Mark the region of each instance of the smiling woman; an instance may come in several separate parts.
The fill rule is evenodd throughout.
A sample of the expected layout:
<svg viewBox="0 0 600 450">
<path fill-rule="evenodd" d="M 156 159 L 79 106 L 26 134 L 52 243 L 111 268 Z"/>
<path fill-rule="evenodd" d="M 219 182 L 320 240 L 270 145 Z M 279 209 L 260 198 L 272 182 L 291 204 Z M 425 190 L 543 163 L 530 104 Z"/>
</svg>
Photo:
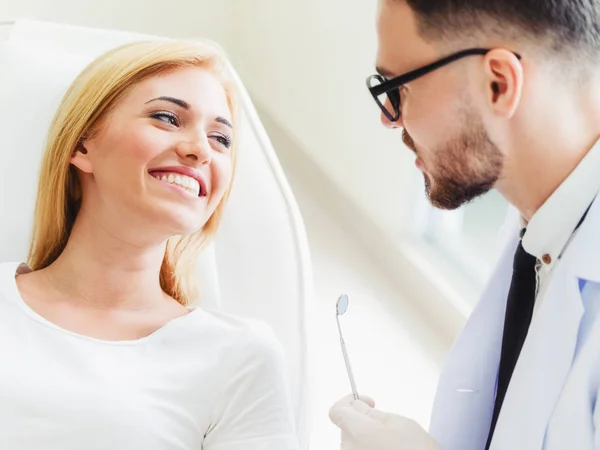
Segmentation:
<svg viewBox="0 0 600 450">
<path fill-rule="evenodd" d="M 297 449 L 281 347 L 265 324 L 188 306 L 196 300 L 195 263 L 200 251 L 216 232 L 232 183 L 236 157 L 237 113 L 233 87 L 223 54 L 211 43 L 137 42 L 108 52 L 88 66 L 68 89 L 52 124 L 40 176 L 32 244 L 28 263 L 0 263 L 0 358 L 13 359 L 16 351 L 21 358 L 0 374 L 0 418 L 5 424 L 0 431 L 0 449 L 95 449 L 118 448 L 173 449 Z"/>
<path fill-rule="evenodd" d="M 110 192 L 120 200 L 114 206 L 122 217 L 132 216 L 133 223 L 146 223 L 149 214 L 158 214 L 158 205 L 154 198 L 150 203 L 141 201 L 150 192 L 139 193 L 140 189 L 147 188 L 148 170 L 157 169 L 164 160 L 170 166 L 193 167 L 215 183 L 211 203 L 200 211 L 189 210 L 182 216 L 175 212 L 184 205 L 170 205 L 169 214 L 161 215 L 162 223 L 169 218 L 181 220 L 194 216 L 196 223 L 174 225 L 161 272 L 163 288 L 181 303 L 186 303 L 195 296 L 192 278 L 183 272 L 194 273 L 195 254 L 216 230 L 226 200 L 235 162 L 235 149 L 232 145 L 233 129 L 222 123 L 224 115 L 229 125 L 236 113 L 232 89 L 222 62 L 209 53 L 217 50 L 206 47 L 207 54 L 198 54 L 198 48 L 180 48 L 180 55 L 169 55 L 170 59 L 164 62 L 161 53 L 169 51 L 168 44 L 145 43 L 126 46 L 111 52 L 91 64 L 79 77 L 66 95 L 50 134 L 50 144 L 44 160 L 40 184 L 46 187 L 55 182 L 68 211 L 64 226 L 58 221 L 49 219 L 58 211 L 51 200 L 52 190 L 39 190 L 36 224 L 30 262 L 33 269 L 41 269 L 55 261 L 66 242 L 80 208 L 84 208 L 98 192 L 105 195 Z M 143 175 L 144 182 L 132 176 L 130 164 L 136 164 L 137 176 Z M 55 176 L 56 166 L 66 168 L 62 174 Z M 138 58 L 144 46 L 148 51 L 142 60 Z M 119 79 L 115 75 L 116 65 L 122 70 Z M 136 230 L 134 240 L 143 237 Z M 176 150 L 168 154 L 163 151 L 167 148 Z M 196 94 L 195 104 L 188 98 Z M 81 195 L 86 189 L 90 195 Z"/>
<path fill-rule="evenodd" d="M 210 236 L 202 227 L 208 222 L 228 191 L 232 176 L 232 129 L 221 122 L 230 122 L 231 111 L 228 105 L 226 92 L 215 75 L 203 67 L 189 66 L 141 80 L 125 94 L 105 118 L 98 119 L 99 125 L 86 133 L 78 145 L 82 148 L 71 157 L 71 164 L 79 170 L 78 180 L 83 192 L 82 208 L 89 206 L 95 215 L 104 214 L 91 201 L 101 197 L 124 217 L 130 217 L 130 223 L 138 223 L 137 229 L 149 221 L 156 224 L 156 235 L 135 233 L 134 239 L 142 245 L 167 236 L 190 236 L 200 242 Z M 203 187 L 202 196 L 189 194 L 187 186 L 191 179 Z M 167 183 L 155 183 L 155 172 L 165 176 Z M 176 97 L 159 96 L 162 92 L 174 92 Z M 185 298 L 173 291 L 174 297 L 185 303 Z M 187 263 L 179 255 L 172 260 Z M 169 99 L 187 98 L 173 102 Z"/>
</svg>

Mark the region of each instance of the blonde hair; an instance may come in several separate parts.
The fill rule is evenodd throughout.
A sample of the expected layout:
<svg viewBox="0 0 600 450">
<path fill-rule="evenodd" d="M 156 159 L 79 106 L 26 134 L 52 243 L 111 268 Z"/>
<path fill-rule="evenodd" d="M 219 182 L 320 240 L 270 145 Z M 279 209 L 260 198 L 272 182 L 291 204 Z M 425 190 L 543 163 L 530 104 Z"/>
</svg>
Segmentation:
<svg viewBox="0 0 600 450">
<path fill-rule="evenodd" d="M 64 250 L 81 206 L 81 189 L 76 170 L 69 162 L 81 141 L 91 136 L 114 107 L 133 87 L 143 79 L 183 67 L 200 67 L 209 70 L 220 82 L 224 88 L 233 119 L 234 135 L 231 156 L 234 169 L 236 160 L 237 110 L 234 83 L 224 54 L 215 44 L 207 42 L 163 41 L 151 41 L 128 44 L 109 51 L 91 63 L 70 86 L 62 100 L 50 128 L 45 153 L 42 161 L 34 219 L 33 234 L 28 261 L 32 270 L 39 270 L 52 264 Z M 162 289 L 184 306 L 197 299 L 198 294 L 196 262 L 199 253 L 215 234 L 231 189 L 231 179 L 230 185 L 215 211 L 202 229 L 190 235 L 172 237 L 168 241 L 160 272 L 160 282 Z"/>
</svg>

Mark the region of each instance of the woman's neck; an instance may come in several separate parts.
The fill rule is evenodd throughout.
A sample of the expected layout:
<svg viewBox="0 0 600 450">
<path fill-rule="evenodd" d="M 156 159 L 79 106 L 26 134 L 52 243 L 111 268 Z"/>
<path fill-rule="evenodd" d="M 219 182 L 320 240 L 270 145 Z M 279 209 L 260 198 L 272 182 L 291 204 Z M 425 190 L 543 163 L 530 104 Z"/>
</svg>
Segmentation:
<svg viewBox="0 0 600 450">
<path fill-rule="evenodd" d="M 130 242 L 111 230 L 110 227 L 100 225 L 99 221 L 91 220 L 81 213 L 73 228 L 67 245 L 57 260 L 44 270 L 45 275 L 52 285 L 68 298 L 80 303 L 84 306 L 103 309 L 111 309 L 115 308 L 137 310 L 157 307 L 163 302 L 174 301 L 161 290 L 159 278 L 166 245 L 166 241 L 152 246 L 146 246 Z"/>
</svg>

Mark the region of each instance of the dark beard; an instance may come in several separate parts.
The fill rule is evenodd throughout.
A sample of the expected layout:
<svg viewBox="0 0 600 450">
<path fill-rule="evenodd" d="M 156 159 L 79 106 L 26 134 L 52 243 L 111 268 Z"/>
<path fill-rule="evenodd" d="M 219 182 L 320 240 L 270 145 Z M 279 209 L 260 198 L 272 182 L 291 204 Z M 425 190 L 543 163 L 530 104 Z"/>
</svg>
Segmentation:
<svg viewBox="0 0 600 450">
<path fill-rule="evenodd" d="M 440 179 L 436 177 L 436 188 L 433 193 L 430 188 L 431 182 L 428 176 L 424 174 L 425 184 L 425 191 L 429 200 L 434 207 L 445 210 L 454 210 L 489 192 L 494 186 L 496 180 L 490 180 L 477 183 L 471 183 L 467 185 L 458 183 L 454 180 L 450 178 Z"/>
<path fill-rule="evenodd" d="M 490 140 L 481 121 L 472 119 L 465 121 L 465 129 L 471 129 L 451 141 L 436 153 L 437 160 L 434 167 L 429 167 L 429 174 L 424 173 L 426 194 L 433 206 L 446 210 L 454 210 L 488 192 L 494 187 L 501 173 L 503 165 L 503 155 L 496 145 Z"/>
</svg>

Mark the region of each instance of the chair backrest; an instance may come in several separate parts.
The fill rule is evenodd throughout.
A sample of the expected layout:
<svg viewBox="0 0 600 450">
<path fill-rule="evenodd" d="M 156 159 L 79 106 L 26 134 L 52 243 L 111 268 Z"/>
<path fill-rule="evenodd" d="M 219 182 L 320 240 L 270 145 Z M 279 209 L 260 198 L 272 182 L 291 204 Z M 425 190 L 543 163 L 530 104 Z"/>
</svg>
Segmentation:
<svg viewBox="0 0 600 450">
<path fill-rule="evenodd" d="M 215 242 L 201 256 L 198 276 L 203 287 L 203 306 L 218 307 L 238 315 L 261 319 L 271 326 L 285 349 L 297 428 L 302 447 L 307 449 L 308 437 L 306 411 L 307 392 L 306 323 L 306 308 L 312 297 L 312 276 L 306 236 L 299 210 L 275 153 L 248 94 L 233 67 L 241 98 L 242 114 L 242 131 L 237 174 L 231 198 Z M 0 261 L 25 259 L 30 236 L 32 215 L 40 159 L 52 115 L 69 84 L 88 62 L 106 50 L 127 42 L 157 37 L 107 30 L 103 30 L 24 20 L 13 25 L 7 41 L 0 43 L 0 184 Z"/>
</svg>

